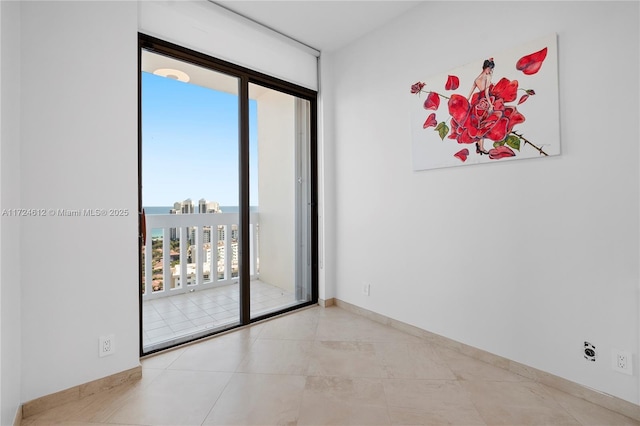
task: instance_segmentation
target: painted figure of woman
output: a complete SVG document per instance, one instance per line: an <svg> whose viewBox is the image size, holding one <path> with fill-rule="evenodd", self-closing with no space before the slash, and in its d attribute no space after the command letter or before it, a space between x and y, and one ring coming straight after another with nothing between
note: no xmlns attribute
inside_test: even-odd
<svg viewBox="0 0 640 426"><path fill-rule="evenodd" d="M488 106L487 115L492 113L493 105L490 98L489 93L493 71L495 64L492 57L483 62L483 68L481 74L474 80L474 84L468 96L467 100L471 103L471 99L477 87L479 93L479 102L480 98L483 94ZM481 155L489 153L484 148L484 137L476 145L476 152Z"/></svg>

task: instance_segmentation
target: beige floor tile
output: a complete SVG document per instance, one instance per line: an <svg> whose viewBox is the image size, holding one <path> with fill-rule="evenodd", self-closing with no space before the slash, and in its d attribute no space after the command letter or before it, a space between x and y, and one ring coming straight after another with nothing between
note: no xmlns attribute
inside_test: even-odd
<svg viewBox="0 0 640 426"><path fill-rule="evenodd" d="M331 402L342 402L350 404L385 407L387 404L382 379L320 376L309 376L306 380L304 394L305 400L313 401L318 398Z"/></svg>
<svg viewBox="0 0 640 426"><path fill-rule="evenodd" d="M305 376L285 375L253 374L236 373L231 380L203 424L208 425L295 425L298 418L301 399L305 384Z"/></svg>
<svg viewBox="0 0 640 426"><path fill-rule="evenodd" d="M334 305L324 308L317 308L317 312L318 318L336 318L348 319L359 318L358 316L344 309L338 307Z"/></svg>
<svg viewBox="0 0 640 426"><path fill-rule="evenodd" d="M172 362L168 369L173 370L210 371L227 372L234 372L251 349L255 339L232 333L187 346L178 358Z"/></svg>
<svg viewBox="0 0 640 426"><path fill-rule="evenodd" d="M455 380L456 378L445 362L441 359L430 345L426 343L388 342L380 343L374 343L378 357L381 361L388 378L401 378L424 379L447 380Z"/></svg>
<svg viewBox="0 0 640 426"><path fill-rule="evenodd" d="M182 348L171 349L165 352L150 355L142 359L141 362L143 369L148 368L164 369L171 365L185 350L185 347L180 347Z"/></svg>
<svg viewBox="0 0 640 426"><path fill-rule="evenodd" d="M123 423L149 425L180 425L185 426L200 425L206 417L232 376L230 373L194 371L174 371L166 370L153 381L153 386L129 398L113 415L108 418L108 423Z"/></svg>
<svg viewBox="0 0 640 426"><path fill-rule="evenodd" d="M211 337L211 339L216 339L223 336L230 334L239 337L253 339L258 338L264 328L265 323L258 323L247 326L239 328L223 334L216 336Z"/></svg>
<svg viewBox="0 0 640 426"><path fill-rule="evenodd" d="M493 425L579 425L580 423L563 408L545 389L543 385L530 382L460 381L461 385L469 394L476 408L486 423Z"/></svg>
<svg viewBox="0 0 640 426"><path fill-rule="evenodd" d="M447 412L459 410L470 410L474 409L474 405L467 394L457 381L449 380L384 379L383 383L389 407L404 408L434 412Z"/></svg>
<svg viewBox="0 0 640 426"><path fill-rule="evenodd" d="M470 426L486 426L487 424L483 420L478 412L475 408L459 408L448 410L442 410L438 409L430 410L423 410L399 407L390 407L389 412L390 420L393 425L419 425L438 426L447 425Z"/></svg>
<svg viewBox="0 0 640 426"><path fill-rule="evenodd" d="M297 425L390 425L383 385L380 379L333 377L308 377L306 383L303 399L300 410L300 417Z"/></svg>
<svg viewBox="0 0 640 426"><path fill-rule="evenodd" d="M308 341L286 340L257 339L236 370L237 372L252 373L304 375L306 372L313 342Z"/></svg>
<svg viewBox="0 0 640 426"><path fill-rule="evenodd" d="M584 426L600 426L604 425L613 426L639 426L640 422L587 401L548 387L544 389L563 407Z"/></svg>
<svg viewBox="0 0 640 426"><path fill-rule="evenodd" d="M522 381L532 381L527 378L479 360L467 356L458 352L442 347L434 346L434 350L438 353L440 357L453 372L458 379L471 381L475 380L486 381L511 381L515 382Z"/></svg>
<svg viewBox="0 0 640 426"><path fill-rule="evenodd" d="M308 367L307 374L313 376L369 377L380 378L385 377L385 373L381 362L377 357L375 347L373 343L347 341L316 341L313 345Z"/></svg>
<svg viewBox="0 0 640 426"><path fill-rule="evenodd" d="M390 327L358 316L354 314L348 314L351 316L346 316L342 314L337 314L321 317L319 317L316 335L316 340L327 341L385 342L397 342L401 341L420 342L420 339ZM345 327L345 321L348 321L349 326Z"/></svg>
<svg viewBox="0 0 640 426"><path fill-rule="evenodd" d="M387 407L371 406L332 401L330 403L322 398L315 401L304 401L300 410L300 418L296 424L300 426L307 425L313 426L318 425L352 425L356 426L391 425L388 414Z"/></svg>
<svg viewBox="0 0 640 426"><path fill-rule="evenodd" d="M259 338L268 339L304 340L314 340L318 321L317 314L315 314L288 315L268 321L264 326Z"/></svg>

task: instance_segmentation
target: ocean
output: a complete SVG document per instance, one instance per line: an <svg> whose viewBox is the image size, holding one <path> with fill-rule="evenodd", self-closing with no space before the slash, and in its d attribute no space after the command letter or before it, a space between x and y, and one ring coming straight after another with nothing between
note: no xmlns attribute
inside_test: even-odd
<svg viewBox="0 0 640 426"><path fill-rule="evenodd" d="M152 214L170 214L170 210L173 209L173 206L146 206L142 208L145 210L145 214L149 215ZM223 213L235 213L239 212L239 206L219 206ZM253 212L258 210L258 206L251 206L250 210ZM197 205L193 207L197 213Z"/></svg>
<svg viewBox="0 0 640 426"><path fill-rule="evenodd" d="M146 215L169 214L171 209L173 209L173 206L145 206L143 208ZM220 206L221 211L224 213L235 213L239 212L239 206ZM162 229L153 229L152 232L152 238L157 238L162 237ZM258 206L251 206L250 211L258 211ZM196 211L197 213L197 206L194 206Z"/></svg>

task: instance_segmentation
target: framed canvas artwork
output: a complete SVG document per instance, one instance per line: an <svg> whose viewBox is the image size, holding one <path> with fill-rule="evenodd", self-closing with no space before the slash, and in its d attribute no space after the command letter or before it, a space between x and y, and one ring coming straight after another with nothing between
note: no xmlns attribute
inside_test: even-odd
<svg viewBox="0 0 640 426"><path fill-rule="evenodd" d="M546 157L560 154L559 106L558 97L557 41L555 33L503 52L498 52L465 65L414 83L410 85L413 169L417 171L438 168L464 165Z"/></svg>

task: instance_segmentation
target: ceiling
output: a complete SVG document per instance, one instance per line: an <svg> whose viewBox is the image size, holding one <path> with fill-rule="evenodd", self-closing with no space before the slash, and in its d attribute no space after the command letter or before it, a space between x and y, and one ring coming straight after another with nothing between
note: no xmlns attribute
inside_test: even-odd
<svg viewBox="0 0 640 426"><path fill-rule="evenodd" d="M270 0L252 1L228 1L208 0L230 11L236 13L321 52L325 52L338 49L352 42L418 5L422 1L353 1L307 0L279 1ZM142 70L148 72L225 92L237 94L237 81L225 75L179 60L145 51L142 56ZM260 87L251 87L250 97L260 97Z"/></svg>
<svg viewBox="0 0 640 426"><path fill-rule="evenodd" d="M302 43L319 51L329 51L338 49L354 41L389 21L406 12L424 1L342 1L320 0L276 1L267 0L257 1L209 0L218 5L241 15Z"/></svg>

